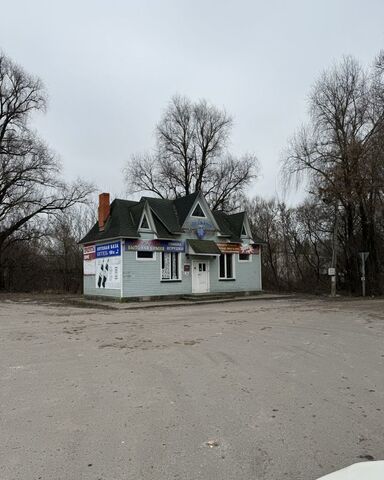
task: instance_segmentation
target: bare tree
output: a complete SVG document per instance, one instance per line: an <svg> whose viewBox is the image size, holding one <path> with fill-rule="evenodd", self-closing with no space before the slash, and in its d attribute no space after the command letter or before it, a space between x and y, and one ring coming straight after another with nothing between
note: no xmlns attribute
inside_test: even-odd
<svg viewBox="0 0 384 480"><path fill-rule="evenodd" d="M280 289L281 285L279 270L280 235L278 221L278 211L276 199L269 200L265 200L259 197L256 197L250 201L243 204L247 211L250 222L252 233L255 237L262 238L267 244L263 247L263 282L268 288Z"/></svg>
<svg viewBox="0 0 384 480"><path fill-rule="evenodd" d="M47 146L29 127L31 113L46 110L46 95L41 81L28 74L3 54L0 54L0 287L2 282L1 265L7 245L13 241L38 234L38 218L42 215L53 215L65 210L77 203L86 201L93 187L81 181L69 185L60 178L61 169L60 164L53 153Z"/></svg>
<svg viewBox="0 0 384 480"><path fill-rule="evenodd" d="M330 241L330 235L332 231L332 222L329 218L329 207L325 204L314 199L308 200L295 207L288 207L283 203L274 198L267 200L257 197L251 200L247 200L243 206L247 209L253 235L263 239L266 243L262 248L263 282L265 288L276 290L288 290L312 292L323 291L328 285L326 273L326 268L331 257L332 251Z"/></svg>
<svg viewBox="0 0 384 480"><path fill-rule="evenodd" d="M340 64L325 72L314 86L310 99L310 118L309 125L298 132L292 140L283 168L284 177L289 180L294 178L300 181L304 175L309 181L311 192L320 199L324 199L333 205L343 225L343 236L342 243L344 255L340 260L342 270L345 270L350 290L354 291L358 288L359 278L358 251L370 251L369 270L371 291L379 291L381 271L377 241L377 213L383 198L384 178L383 148L384 116L384 85L380 57L371 73L363 71L357 61L350 57L345 57Z"/></svg>
<svg viewBox="0 0 384 480"><path fill-rule="evenodd" d="M83 205L79 204L72 207L55 216L47 227L47 235L44 240L46 245L46 251L50 261L51 268L55 271L56 283L58 289L67 292L80 292L82 287L83 267L83 251L82 246L78 244L79 239L83 237L90 229L96 221L95 215L96 209L96 205Z"/></svg>
<svg viewBox="0 0 384 480"><path fill-rule="evenodd" d="M234 205L256 174L257 162L255 156L248 155L238 158L228 153L227 146L233 122L226 112L211 105L204 100L194 103L184 97L174 96L156 128L156 147L154 155L133 155L125 170L127 184L130 192L150 192L161 197L173 198L202 190L213 209L226 209Z"/></svg>

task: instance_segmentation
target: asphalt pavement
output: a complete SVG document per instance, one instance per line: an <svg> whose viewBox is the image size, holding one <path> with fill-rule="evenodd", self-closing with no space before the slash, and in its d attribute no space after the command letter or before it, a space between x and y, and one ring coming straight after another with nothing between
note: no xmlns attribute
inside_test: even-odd
<svg viewBox="0 0 384 480"><path fill-rule="evenodd" d="M311 480L356 462L384 459L384 300L330 300L313 298L247 301L134 310L113 310L75 307L52 302L14 301L10 297L0 305L0 480L129 480L133 479L180 480L278 480Z"/></svg>

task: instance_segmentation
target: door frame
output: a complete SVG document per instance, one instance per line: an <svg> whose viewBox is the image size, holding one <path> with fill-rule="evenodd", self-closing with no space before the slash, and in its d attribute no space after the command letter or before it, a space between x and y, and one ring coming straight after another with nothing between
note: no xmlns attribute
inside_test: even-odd
<svg viewBox="0 0 384 480"><path fill-rule="evenodd" d="M192 293L209 293L210 291L210 262L211 261L203 259L205 260L192 260ZM198 263L202 263L206 264L206 272L205 270L207 281L207 287L206 291L202 292L200 291L196 291L197 281L197 275L196 273L196 278L194 273L195 271L194 267L197 266L198 269Z"/></svg>

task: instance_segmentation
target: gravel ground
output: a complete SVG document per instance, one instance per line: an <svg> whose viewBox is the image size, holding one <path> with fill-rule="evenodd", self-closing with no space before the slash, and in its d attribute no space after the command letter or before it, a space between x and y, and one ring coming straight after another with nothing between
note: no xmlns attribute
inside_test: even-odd
<svg viewBox="0 0 384 480"><path fill-rule="evenodd" d="M265 479L310 480L358 461L384 458L384 300L344 300L300 299L266 300L126 311L79 308L52 302L13 300L8 296L0 304L0 480L89 480L152 479L207 480L250 480Z"/></svg>

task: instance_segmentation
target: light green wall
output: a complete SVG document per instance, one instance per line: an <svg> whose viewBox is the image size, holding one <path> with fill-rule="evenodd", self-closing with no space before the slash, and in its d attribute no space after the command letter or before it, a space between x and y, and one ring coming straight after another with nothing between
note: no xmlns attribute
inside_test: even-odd
<svg viewBox="0 0 384 480"><path fill-rule="evenodd" d="M161 271L161 252L155 252L156 256L155 260L137 260L135 251L124 252L123 265L123 297L170 295L179 295L191 293L191 273L185 275L183 271L183 266L185 262L185 254L181 252L181 281L160 281Z"/></svg>
<svg viewBox="0 0 384 480"><path fill-rule="evenodd" d="M234 253L235 261L235 280L218 280L219 258L206 256L198 257L191 256L188 260L186 253L181 253L181 281L161 281L160 277L161 253L156 251L156 260L137 260L135 251L122 251L122 258L123 265L122 272L122 290L106 290L96 289L95 282L95 276L84 276L84 295L95 295L110 296L119 298L152 296L192 294L192 260L208 261L210 266L210 293L223 292L258 291L262 289L261 280L261 254L252 256L252 262L238 262L238 255ZM184 227L187 231L174 240L186 240L190 238L195 238L195 227L198 219L189 216L185 222ZM204 200L199 201L207 217L205 221L212 224L214 220ZM219 237L214 233L209 233L204 239L224 243L226 238ZM141 232L141 239L153 239L155 234L148 232ZM184 273L184 263L189 263L191 266L189 274Z"/></svg>
<svg viewBox="0 0 384 480"><path fill-rule="evenodd" d="M198 257L190 256L188 260L186 253L181 253L181 281L160 281L161 252L156 252L156 260L137 260L135 251L122 251L123 269L122 278L123 282L122 297L129 297L192 294L192 260L208 261L210 266L210 292L258 291L262 289L261 280L261 254L252 256L252 262L238 262L238 255L234 253L235 273L236 280L218 280L219 257ZM95 288L95 276L84 276L84 294L108 296L120 298L121 294L120 290L101 290ZM184 273L184 263L189 263L191 266L189 274ZM220 242L224 241L214 236L206 238ZM182 235L177 240L186 240L188 236ZM148 234L146 238L152 238Z"/></svg>

